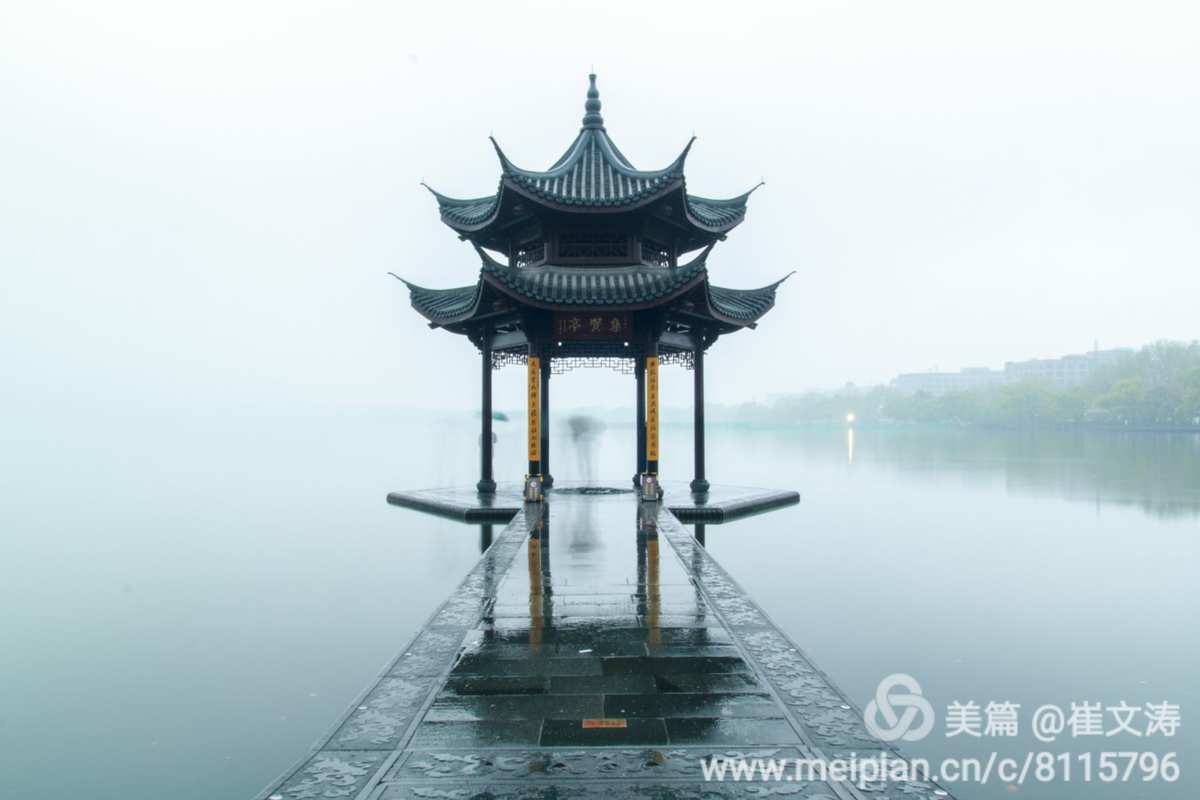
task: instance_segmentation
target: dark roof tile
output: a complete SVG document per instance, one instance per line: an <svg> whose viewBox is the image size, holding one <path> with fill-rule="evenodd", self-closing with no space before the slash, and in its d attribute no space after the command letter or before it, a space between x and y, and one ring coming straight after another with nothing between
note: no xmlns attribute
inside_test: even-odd
<svg viewBox="0 0 1200 800"><path fill-rule="evenodd" d="M483 276L503 291L536 302L557 305L601 306L641 305L663 299L686 289L705 279L707 250L688 264L677 267L668 267L644 265L582 267L554 265L515 267L497 262L481 250Z"/></svg>
<svg viewBox="0 0 1200 800"><path fill-rule="evenodd" d="M609 207L633 204L675 188L684 178L683 168L691 142L674 162L661 170L645 171L634 169L615 146L603 128L584 128L563 156L547 171L525 170L514 165L496 145L505 178L516 188L555 204L583 207Z"/></svg>
<svg viewBox="0 0 1200 800"><path fill-rule="evenodd" d="M765 287L746 290L727 288L708 284L707 289L710 306L718 314L732 320L745 323L752 323L760 318L773 307L778 286L790 275Z"/></svg>
<svg viewBox="0 0 1200 800"><path fill-rule="evenodd" d="M410 301L414 309L432 322L442 324L456 321L468 317L474 311L481 287L478 283L468 286L445 289L431 289L418 286L400 278L408 288L410 293Z"/></svg>

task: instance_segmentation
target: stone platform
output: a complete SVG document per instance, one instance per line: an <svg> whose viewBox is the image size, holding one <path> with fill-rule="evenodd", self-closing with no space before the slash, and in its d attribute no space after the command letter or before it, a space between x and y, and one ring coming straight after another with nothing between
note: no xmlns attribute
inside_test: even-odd
<svg viewBox="0 0 1200 800"><path fill-rule="evenodd" d="M701 764L741 756L782 759L894 752L866 732L859 709L755 605L663 504L641 504L630 494L563 493L519 510L470 572L417 635L307 756L259 795L260 800L470 798L553 800L569 798L711 798L775 796L828 800L900 798L927 800L948 796L940 787L923 782L852 784L820 781L705 782Z"/></svg>
<svg viewBox="0 0 1200 800"><path fill-rule="evenodd" d="M714 484L705 495L693 495L687 482L666 480L662 485L664 492L663 504L683 523L718 524L798 503L801 496L797 492ZM386 498L391 504L469 523L509 522L521 510L523 503L521 483L500 483L494 495L479 495L474 488L461 487L392 492ZM560 482L547 492L549 497L592 493L599 494L619 493L633 495L632 487L611 487L572 482Z"/></svg>

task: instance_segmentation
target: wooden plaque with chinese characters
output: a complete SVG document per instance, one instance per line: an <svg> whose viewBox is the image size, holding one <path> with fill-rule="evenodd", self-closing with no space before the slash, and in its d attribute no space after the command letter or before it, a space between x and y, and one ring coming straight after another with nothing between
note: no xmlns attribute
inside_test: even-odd
<svg viewBox="0 0 1200 800"><path fill-rule="evenodd" d="M659 458L659 357L650 355L646 360L646 457L649 462L656 462Z"/></svg>
<svg viewBox="0 0 1200 800"><path fill-rule="evenodd" d="M632 334L632 318L630 314L621 312L581 311L566 313L555 313L553 321L554 338L562 340L579 339L629 339Z"/></svg>
<svg viewBox="0 0 1200 800"><path fill-rule="evenodd" d="M528 461L536 462L541 460L540 445L540 432L541 428L540 411L540 359L535 356L529 356L527 360L527 400L528 418L527 422L528 446Z"/></svg>

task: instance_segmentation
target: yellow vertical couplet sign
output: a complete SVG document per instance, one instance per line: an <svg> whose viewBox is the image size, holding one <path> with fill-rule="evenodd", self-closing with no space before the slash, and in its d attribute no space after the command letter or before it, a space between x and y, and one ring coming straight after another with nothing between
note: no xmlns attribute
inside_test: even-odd
<svg viewBox="0 0 1200 800"><path fill-rule="evenodd" d="M658 462L659 455L659 357L649 355L646 359L646 387L647 397L646 420L646 457L648 462Z"/></svg>
<svg viewBox="0 0 1200 800"><path fill-rule="evenodd" d="M540 359L535 356L529 356L527 364L528 390L527 406L528 412L528 458L529 462L540 461Z"/></svg>

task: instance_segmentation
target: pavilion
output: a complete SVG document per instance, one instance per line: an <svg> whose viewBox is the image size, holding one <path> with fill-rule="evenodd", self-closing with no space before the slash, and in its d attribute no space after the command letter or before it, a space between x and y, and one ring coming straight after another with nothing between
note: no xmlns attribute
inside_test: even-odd
<svg viewBox="0 0 1200 800"><path fill-rule="evenodd" d="M525 499L536 500L553 484L549 463L548 418L551 374L586 365L610 366L636 376L637 462L635 480L645 500L658 497L659 427L659 366L671 362L694 370L694 494L706 494L704 435L704 353L720 336L753 327L774 305L778 282L756 289L730 289L709 283L708 262L713 247L744 219L751 190L730 199L712 199L687 193L684 165L695 137L667 167L655 170L636 170L606 132L594 73L590 78L581 130L562 156L543 172L524 169L512 163L493 139L502 172L496 193L472 199L451 198L433 190L444 223L474 246L482 263L475 283L455 288L431 289L407 283L412 306L434 327L466 336L481 352L482 425L479 494L495 493L492 447L492 370L511 363L525 363L528 377L528 465Z"/></svg>

